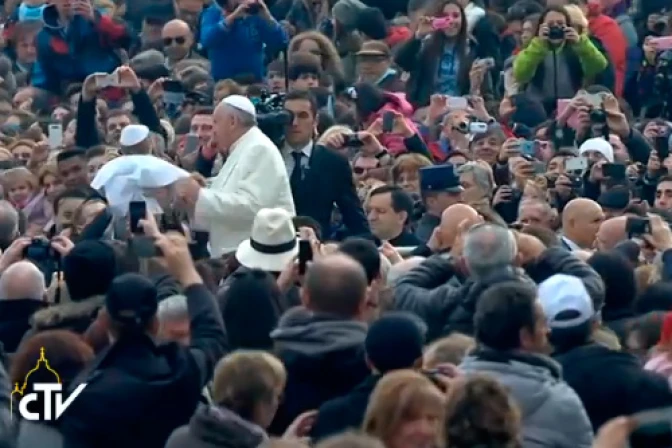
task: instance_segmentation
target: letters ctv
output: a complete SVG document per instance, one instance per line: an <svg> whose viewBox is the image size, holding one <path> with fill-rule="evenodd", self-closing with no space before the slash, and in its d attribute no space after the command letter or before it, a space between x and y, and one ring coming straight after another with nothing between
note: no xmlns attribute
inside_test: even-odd
<svg viewBox="0 0 672 448"><path fill-rule="evenodd" d="M21 417L30 421L50 421L58 419L85 388L87 384L81 384L65 399L60 375L50 366L43 346L40 352L40 356L34 368L28 372L22 385L16 382L11 395L11 405L12 417L17 408Z"/></svg>

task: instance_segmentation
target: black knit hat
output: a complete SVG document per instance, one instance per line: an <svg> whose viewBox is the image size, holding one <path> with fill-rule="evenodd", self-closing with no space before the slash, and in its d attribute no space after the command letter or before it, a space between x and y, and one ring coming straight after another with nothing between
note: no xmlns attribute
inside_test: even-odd
<svg viewBox="0 0 672 448"><path fill-rule="evenodd" d="M77 302L96 295L104 295L107 291L116 274L116 257L112 248L104 242L93 240L86 240L78 243L63 260L62 267L64 278L68 291L71 300Z"/></svg>
<svg viewBox="0 0 672 448"><path fill-rule="evenodd" d="M392 312L384 315L370 326L365 341L365 349L369 360L374 367L381 373L402 369L411 368L418 359L422 357L425 337L421 323L410 314L399 312Z"/></svg>
<svg viewBox="0 0 672 448"><path fill-rule="evenodd" d="M114 321L122 324L128 328L143 329L146 325L156 313L158 306L158 294L157 289L154 283L146 277L135 273L128 273L114 279L106 296L105 305L108 313Z"/></svg>

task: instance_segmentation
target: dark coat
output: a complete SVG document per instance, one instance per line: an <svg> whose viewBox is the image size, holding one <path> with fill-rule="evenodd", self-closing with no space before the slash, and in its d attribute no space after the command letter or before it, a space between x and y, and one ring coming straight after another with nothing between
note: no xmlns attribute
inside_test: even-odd
<svg viewBox="0 0 672 448"><path fill-rule="evenodd" d="M431 257L401 277L396 283L394 309L416 313L428 326L427 336L429 340L454 332L473 334L473 319L478 299L483 291L494 284L511 279L521 280L538 284L554 274L561 273L578 277L583 281L597 308L600 308L604 301L604 287L601 277L588 265L561 247L552 247L546 249L536 261L525 266L525 270L517 269L507 269L492 273L490 277L478 279L466 278L462 275L451 258L440 255Z"/></svg>
<svg viewBox="0 0 672 448"><path fill-rule="evenodd" d="M324 236L328 237L329 233L332 213L335 204L340 211L343 223L347 229L349 236L366 236L370 235L368 223L354 185L352 169L346 158L336 152L319 145L314 145L308 167L305 172L299 188L292 191L297 216L308 216L314 219L320 224Z"/></svg>
<svg viewBox="0 0 672 448"><path fill-rule="evenodd" d="M431 55L425 42L414 37L399 47L394 62L403 70L410 73L410 77L406 84L407 100L416 108L427 106L431 96L435 91L435 87L440 57ZM461 95L466 95L470 93L469 73L474 59L490 57L489 52L473 41L469 41L469 51L460 60L458 78L458 85Z"/></svg>
<svg viewBox="0 0 672 448"><path fill-rule="evenodd" d="M394 238L389 241L392 246L397 247L410 247L417 246L423 243L416 235L408 231L409 230L404 229L401 234Z"/></svg>
<svg viewBox="0 0 672 448"><path fill-rule="evenodd" d="M346 395L328 401L319 408L317 418L312 428L310 435L312 441L315 442L333 435L349 430L356 430L361 428L368 404L369 398L381 377L380 375L372 375Z"/></svg>
<svg viewBox="0 0 672 448"><path fill-rule="evenodd" d="M14 353L26 332L30 329L30 317L37 311L45 307L46 303L40 300L28 299L23 299L19 300L4 300L0 301L0 341L8 353Z"/></svg>
<svg viewBox="0 0 672 448"><path fill-rule="evenodd" d="M382 89L389 92L404 92L406 88L405 82L401 80L399 73L393 70L387 73L383 78L379 80L377 85Z"/></svg>
<svg viewBox="0 0 672 448"><path fill-rule="evenodd" d="M188 424L177 429L173 432L166 444L165 448L257 448L266 439L266 435L262 428L243 419L228 409L212 405L213 406L200 406Z"/></svg>
<svg viewBox="0 0 672 448"><path fill-rule="evenodd" d="M198 405L202 390L212 376L215 363L223 356L227 345L224 327L213 297L204 285L193 285L185 289L191 321L191 345L187 348L174 343L157 346L147 335L123 336L97 357L93 364L72 387L76 387L80 383L87 383L86 387L61 417L60 424L65 441L64 448L81 448L94 446L98 448L163 448L172 431L188 422Z"/></svg>
<svg viewBox="0 0 672 448"><path fill-rule="evenodd" d="M365 362L364 345L367 327L363 322L341 319L328 315L312 313L299 306L284 315L281 319L278 327L271 335L275 344L275 353L283 362L287 371L287 380L284 399L269 430L270 434L282 434L293 420L300 414L309 410L317 409L328 400L345 395L371 374Z"/></svg>
<svg viewBox="0 0 672 448"><path fill-rule="evenodd" d="M595 431L609 420L618 416L629 415L651 408L667 407L672 405L672 392L666 378L656 373L643 370L637 358L627 353L612 350L599 344L590 344L575 348L553 357L562 365L564 380L574 389L581 399Z"/></svg>

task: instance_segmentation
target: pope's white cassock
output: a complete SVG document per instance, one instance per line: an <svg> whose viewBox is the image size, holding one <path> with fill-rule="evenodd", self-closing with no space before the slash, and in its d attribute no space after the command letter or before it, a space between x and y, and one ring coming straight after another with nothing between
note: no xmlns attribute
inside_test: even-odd
<svg viewBox="0 0 672 448"><path fill-rule="evenodd" d="M286 167L279 150L259 128L253 127L231 146L227 160L218 174L212 181L209 188L202 188L195 206L194 221L195 228L210 232L210 251L213 258L235 250L241 242L250 237L253 221L258 211L263 208L280 207L295 215L295 208Z"/></svg>

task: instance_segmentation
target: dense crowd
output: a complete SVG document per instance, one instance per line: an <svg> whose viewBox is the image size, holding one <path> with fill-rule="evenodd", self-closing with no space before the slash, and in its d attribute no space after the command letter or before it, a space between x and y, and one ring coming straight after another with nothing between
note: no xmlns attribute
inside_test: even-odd
<svg viewBox="0 0 672 448"><path fill-rule="evenodd" d="M0 69L0 448L308 448L569 448L672 447L672 3L661 0L271 0L3 0ZM63 396L33 395L59 382Z"/></svg>

